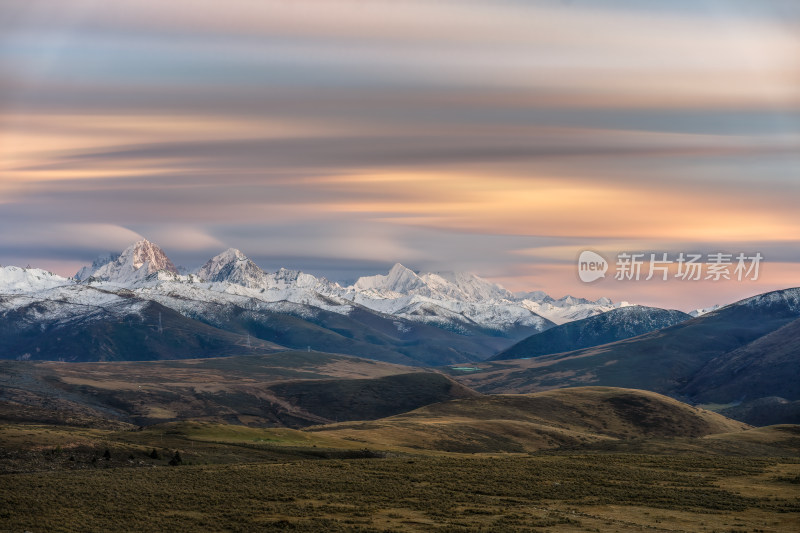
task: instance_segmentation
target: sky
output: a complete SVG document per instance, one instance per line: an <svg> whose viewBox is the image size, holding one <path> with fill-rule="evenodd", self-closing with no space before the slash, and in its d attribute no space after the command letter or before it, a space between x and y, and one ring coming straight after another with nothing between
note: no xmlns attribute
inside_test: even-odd
<svg viewBox="0 0 800 533"><path fill-rule="evenodd" d="M142 237L159 244L176 263L193 269L228 247L239 248L266 270L289 267L347 283L359 276L385 272L395 261L422 271L467 270L516 290L543 290L554 296L602 297L687 310L732 301L768 290L800 286L800 3L793 0L564 1L552 0L283 0L118 0L3 0L0 9L0 264L31 265L69 276L101 253L120 250ZM639 280L614 280L614 259L623 252L667 254L759 253L764 257L757 280ZM580 282L575 259L587 248L612 261L608 276L591 284Z"/></svg>

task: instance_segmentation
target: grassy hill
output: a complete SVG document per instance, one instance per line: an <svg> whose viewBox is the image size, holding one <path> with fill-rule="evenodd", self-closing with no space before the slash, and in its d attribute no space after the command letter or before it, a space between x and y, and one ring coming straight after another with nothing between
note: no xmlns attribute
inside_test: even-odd
<svg viewBox="0 0 800 533"><path fill-rule="evenodd" d="M580 387L523 395L494 395L468 398L433 404L404 414L370 422L346 423L307 429L326 436L352 440L372 446L398 446L411 449L424 449L453 452L527 452L550 448L575 447L602 440L691 437L745 430L748 426L708 411L692 407L667 397L645 391L598 387Z"/></svg>
<svg viewBox="0 0 800 533"><path fill-rule="evenodd" d="M363 420L383 417L418 408L429 403L478 395L440 373L420 372L415 368L340 355L315 352L281 352L268 355L195 360L128 363L60 363L0 362L0 369L7 377L0 393L0 417L17 422L26 421L98 426L122 423L146 425L173 420L203 420L260 426L298 427L344 420Z"/></svg>
<svg viewBox="0 0 800 533"><path fill-rule="evenodd" d="M407 412L429 404L460 398L471 398L480 396L480 394L440 374L428 372L391 375L374 379L345 379L310 381L291 381L271 385L270 389L280 398L303 410L333 421L358 420L370 420Z"/></svg>
<svg viewBox="0 0 800 533"><path fill-rule="evenodd" d="M781 424L755 428L742 432L738 431L731 433L723 433L706 436L706 440L713 442L721 442L737 444L741 453L747 448L760 455L764 447L782 450L782 456L797 456L800 452L800 425Z"/></svg>
<svg viewBox="0 0 800 533"><path fill-rule="evenodd" d="M58 431L48 427L0 428L5 483L0 483L0 521L10 531L307 531L393 531L404 532L443 531L549 531L556 532L595 531L754 531L795 532L800 515L800 466L795 458L685 454L577 453L477 455L433 454L425 451L380 453L356 448L359 443L327 440L319 433L184 423L126 432ZM178 451L183 461L175 466L167 465ZM33 438L45 446L25 444Z"/></svg>
<svg viewBox="0 0 800 533"><path fill-rule="evenodd" d="M206 421L166 422L143 428L102 428L3 423L0 427L0 521L12 531L208 531L212 530L305 531L556 531L796 531L800 510L800 428L793 426L747 429L743 425L655 394L625 389L586 387L526 395L476 396L432 404L401 415L370 421L343 423L304 429L260 428ZM416 375L394 375L392 365L371 368L351 358L325 361L325 355L311 353L295 371L387 375L321 389L314 394L318 400L343 391L350 398L417 379ZM219 365L236 363L230 359L196 361L210 372L219 372ZM287 368L276 383L294 385ZM263 375L253 363L254 381ZM421 374L423 380L436 380L435 374ZM279 374L283 364L273 361L273 367ZM311 389L326 382L314 380Z"/></svg>

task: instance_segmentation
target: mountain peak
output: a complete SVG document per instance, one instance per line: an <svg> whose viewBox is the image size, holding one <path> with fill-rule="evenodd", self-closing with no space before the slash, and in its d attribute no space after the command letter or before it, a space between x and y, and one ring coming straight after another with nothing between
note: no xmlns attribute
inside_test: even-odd
<svg viewBox="0 0 800 533"><path fill-rule="evenodd" d="M115 259L104 264L91 273L91 276L102 280L120 283L128 283L140 280L151 274L161 271L166 271L178 275L178 270L161 248L145 239L141 239L127 248Z"/></svg>
<svg viewBox="0 0 800 533"><path fill-rule="evenodd" d="M177 269L160 247L151 242L146 239L143 239L133 244L123 252L122 257L129 256L132 258L132 266L137 270L148 263L148 274L163 270L178 274Z"/></svg>
<svg viewBox="0 0 800 533"><path fill-rule="evenodd" d="M443 297L473 302L491 300L512 300L515 296L499 284L491 282L469 272L434 272L420 275L430 289Z"/></svg>
<svg viewBox="0 0 800 533"><path fill-rule="evenodd" d="M419 279L417 274L412 270L406 267L400 263L395 263L388 273L388 281L393 282L404 280L410 280Z"/></svg>
<svg viewBox="0 0 800 533"><path fill-rule="evenodd" d="M221 253L214 257L216 258L223 259L230 261L246 261L250 259L242 252L238 249L234 248L229 248Z"/></svg>
<svg viewBox="0 0 800 533"><path fill-rule="evenodd" d="M424 287L425 285L424 281L412 270L399 263L395 263L386 275L380 275L360 277L353 286L357 291L369 290L388 291L399 293L407 293L414 289Z"/></svg>
<svg viewBox="0 0 800 533"><path fill-rule="evenodd" d="M262 288L267 285L266 274L240 250L233 248L229 248L211 259L196 272L197 276L208 282L228 282L238 284L250 288Z"/></svg>
<svg viewBox="0 0 800 533"><path fill-rule="evenodd" d="M411 273L415 273L410 269L401 264L401 263L398 262L393 265L389 271L389 275L396 274Z"/></svg>

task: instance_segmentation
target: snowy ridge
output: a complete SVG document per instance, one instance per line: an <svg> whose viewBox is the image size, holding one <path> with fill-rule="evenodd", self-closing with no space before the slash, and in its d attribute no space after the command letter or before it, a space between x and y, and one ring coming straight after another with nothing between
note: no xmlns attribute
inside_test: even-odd
<svg viewBox="0 0 800 533"><path fill-rule="evenodd" d="M615 305L610 299L602 298L595 302L569 296L556 300L541 291L514 294L499 285L485 280L473 274L449 272L417 273L398 263L391 268L388 274L360 278L351 286L346 288L343 297L373 310L402 317L407 319L439 324L449 321L469 322L489 329L504 330L518 326L526 326L544 330L550 325L548 321L557 324L596 315L627 304Z"/></svg>
<svg viewBox="0 0 800 533"><path fill-rule="evenodd" d="M487 281L469 273L443 272L418 274L404 266L398 263L392 267L387 275L381 275L362 277L357 280L355 284L347 288L350 293L368 294L375 299L395 298L405 295L423 296L437 300L445 300L449 299L468 302L475 302L504 299L509 300L513 299L513 294L498 285Z"/></svg>
<svg viewBox="0 0 800 533"><path fill-rule="evenodd" d="M719 305L715 305L707 308L695 309L688 314L693 317L703 316L704 315L717 310L722 307Z"/></svg>
<svg viewBox="0 0 800 533"><path fill-rule="evenodd" d="M606 298L601 298L596 301L590 301L582 299L576 299L568 296L558 300L548 299L541 301L536 301L525 299L519 302L521 306L559 325L565 323L598 315L611 310L632 305L624 301L617 304Z"/></svg>
<svg viewBox="0 0 800 533"><path fill-rule="evenodd" d="M793 288L789 289L779 290L758 295L735 303L730 305L737 306L745 305L752 307L764 307L779 306L784 307L791 312L800 314L800 288Z"/></svg>
<svg viewBox="0 0 800 533"><path fill-rule="evenodd" d="M57 275L41 269L27 268L29 269L12 266L0 267L0 294L30 294L57 287L72 284L72 280Z"/></svg>
<svg viewBox="0 0 800 533"><path fill-rule="evenodd" d="M479 329L507 332L519 327L541 332L553 325L594 315L619 307L606 298L594 302L569 296L556 300L541 292L514 294L499 285L472 274L452 272L418 273L398 263L385 275L366 276L347 287L298 271L281 269L273 273L265 272L239 250L231 248L215 256L192 274L181 274L158 246L144 239L130 246L119 255L111 254L96 260L91 267L85 267L71 280L40 270L9 267L0 270L0 294L25 294L44 299L59 299L63 304L109 306L122 305L127 296L160 303L187 316L208 318L214 313L222 313L225 306L236 306L242 309L287 312L291 314L313 316L317 309L347 315L356 307L387 315L463 332ZM16 301L5 299L4 308L27 305L22 300ZM80 308L60 305L58 313L78 312ZM51 290L56 291L47 295L39 293Z"/></svg>
<svg viewBox="0 0 800 533"><path fill-rule="evenodd" d="M800 315L800 288L789 288L768 292L751 297L726 305L717 305L707 308L695 310L689 313L693 317L698 317L714 313L719 310L729 307L740 306L744 306L758 308L781 308L789 313Z"/></svg>
<svg viewBox="0 0 800 533"><path fill-rule="evenodd" d="M20 315L15 319L18 328L22 330L29 329L43 330L52 327L63 327L112 317L118 319L132 315L139 316L148 302L127 297L123 294L105 291L94 287L73 284L43 290L30 294L17 294L0 299L0 315L13 311Z"/></svg>
<svg viewBox="0 0 800 533"><path fill-rule="evenodd" d="M114 254L110 253L99 257L94 260L91 266L85 266L78 271L74 277L76 280L81 281L88 279L92 274L107 264L117 260L121 254Z"/></svg>

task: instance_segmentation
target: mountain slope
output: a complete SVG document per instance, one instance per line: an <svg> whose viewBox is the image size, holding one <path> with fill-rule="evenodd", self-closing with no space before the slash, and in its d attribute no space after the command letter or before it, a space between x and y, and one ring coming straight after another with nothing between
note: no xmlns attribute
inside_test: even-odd
<svg viewBox="0 0 800 533"><path fill-rule="evenodd" d="M742 401L775 396L790 400L800 400L800 318L740 348L717 357L708 362L683 389L686 394L700 402L709 403L717 403L735 400Z"/></svg>
<svg viewBox="0 0 800 533"><path fill-rule="evenodd" d="M0 358L26 360L87 361L143 361L167 359L183 359L266 353L283 349L279 345L222 330L188 318L155 302L139 300L134 298L121 298L116 302L103 307L83 306L57 301L37 302L0 314Z"/></svg>
<svg viewBox="0 0 800 533"><path fill-rule="evenodd" d="M476 370L464 371L445 369L468 386L482 392L527 392L552 388L592 384L608 386L636 387L685 398L687 385L702 368L715 358L734 351L800 318L800 288L772 292L750 298L670 327L618 342L561 354L547 355L525 360L509 360L475 364ZM789 373L779 379L796 381L797 373ZM736 397L725 401L736 401Z"/></svg>
<svg viewBox="0 0 800 533"><path fill-rule="evenodd" d="M680 323L691 317L679 311L640 306L627 306L584 319L574 321L554 327L523 340L492 358L493 360L523 358L565 352L609 343L633 337Z"/></svg>
<svg viewBox="0 0 800 533"><path fill-rule="evenodd" d="M756 426L766 426L778 424L800 424L800 400L791 401L777 396L768 396L725 407L717 411L721 414Z"/></svg>

